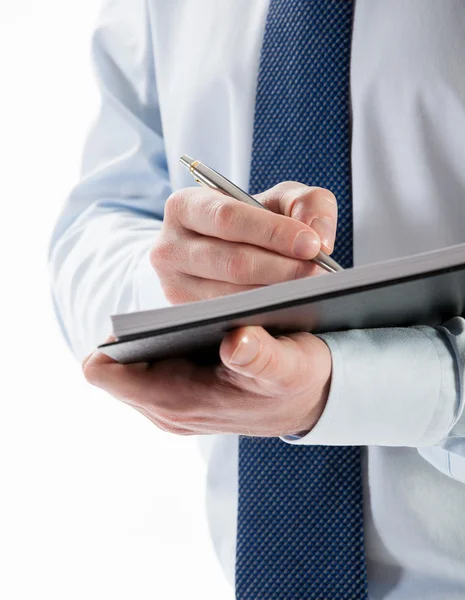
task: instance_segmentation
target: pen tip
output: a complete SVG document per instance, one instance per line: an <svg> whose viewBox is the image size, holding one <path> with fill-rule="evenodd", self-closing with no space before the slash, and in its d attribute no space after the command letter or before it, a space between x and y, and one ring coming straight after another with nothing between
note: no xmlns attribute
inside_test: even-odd
<svg viewBox="0 0 465 600"><path fill-rule="evenodd" d="M194 161L192 158L185 154L183 154L179 159L182 164L188 168L190 168L192 164Z"/></svg>

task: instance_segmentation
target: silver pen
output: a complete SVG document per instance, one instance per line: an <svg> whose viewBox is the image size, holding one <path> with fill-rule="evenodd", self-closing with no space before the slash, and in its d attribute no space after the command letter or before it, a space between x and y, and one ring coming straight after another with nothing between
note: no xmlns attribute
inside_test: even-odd
<svg viewBox="0 0 465 600"><path fill-rule="evenodd" d="M247 193L220 174L197 160L194 160L185 154L180 157L180 162L187 167L197 182L205 187L216 190L240 201L245 203L262 209L269 210L263 205ZM342 271L343 269L336 261L320 250L316 257L310 260L327 271L332 272Z"/></svg>

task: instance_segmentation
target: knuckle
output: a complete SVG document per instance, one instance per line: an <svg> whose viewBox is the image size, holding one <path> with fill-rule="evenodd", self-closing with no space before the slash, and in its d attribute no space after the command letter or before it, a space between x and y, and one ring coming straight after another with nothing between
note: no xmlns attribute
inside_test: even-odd
<svg viewBox="0 0 465 600"><path fill-rule="evenodd" d="M226 273L228 280L234 283L243 283L248 279L247 275L253 269L252 260L242 251L238 250L227 255L225 267Z"/></svg>
<svg viewBox="0 0 465 600"><path fill-rule="evenodd" d="M177 220L177 216L184 206L185 202L184 195L181 190L173 192L166 201L164 210L165 216L169 219L173 218Z"/></svg>
<svg viewBox="0 0 465 600"><path fill-rule="evenodd" d="M306 192L298 194L293 195L291 202L291 213L294 218L297 213L302 211L311 208L315 205L315 196L309 194L307 189Z"/></svg>
<svg viewBox="0 0 465 600"><path fill-rule="evenodd" d="M301 220L300 215L308 211L308 207L312 204L309 201L309 190L312 189L300 183L299 187L295 187L289 190L285 195L283 200L286 206L286 214L295 219Z"/></svg>
<svg viewBox="0 0 465 600"><path fill-rule="evenodd" d="M278 195L286 196L289 194L301 193L303 190L308 189L306 185L302 183L291 180L287 180L289 181L284 181L277 184L274 189Z"/></svg>
<svg viewBox="0 0 465 600"><path fill-rule="evenodd" d="M337 204L323 195L318 194L316 195L306 195L295 199L292 209L292 217L300 221L310 225L314 218L325 217L337 219Z"/></svg>
<svg viewBox="0 0 465 600"><path fill-rule="evenodd" d="M166 283L168 284L163 285L163 291L166 298L172 305L187 303L196 300L191 290L182 286L171 283Z"/></svg>
<svg viewBox="0 0 465 600"><path fill-rule="evenodd" d="M329 190L325 188L318 187L314 187L312 188L311 189L311 194L315 197L321 198L331 203L335 206L337 206L337 200L334 194Z"/></svg>
<svg viewBox="0 0 465 600"><path fill-rule="evenodd" d="M100 372L99 368L90 361L88 361L84 366L82 370L86 381L92 385L96 385L99 380Z"/></svg>
<svg viewBox="0 0 465 600"><path fill-rule="evenodd" d="M273 245L279 243L282 238L282 227L280 223L275 223L266 230L264 236L268 244Z"/></svg>
<svg viewBox="0 0 465 600"><path fill-rule="evenodd" d="M237 220L237 208L233 206L229 203L223 201L214 202L212 209L212 218L215 229L222 231L229 231L235 224Z"/></svg>
<svg viewBox="0 0 465 600"><path fill-rule="evenodd" d="M266 375L267 378L271 376L272 377L276 372L279 366L274 353L270 351L267 356L264 357L264 361L260 366L260 368L253 374L257 376L262 376Z"/></svg>
<svg viewBox="0 0 465 600"><path fill-rule="evenodd" d="M280 205L292 192L294 193L299 192L304 185L298 182L292 181L284 181L280 182L265 192L265 196L263 199L263 204L266 206L276 202Z"/></svg>
<svg viewBox="0 0 465 600"><path fill-rule="evenodd" d="M295 374L294 365L284 364L278 353L273 352L269 352L269 354L262 358L263 362L258 371L254 372L254 376L261 377L272 382L276 392L281 393L286 392L294 388L294 384Z"/></svg>
<svg viewBox="0 0 465 600"><path fill-rule="evenodd" d="M167 263L173 261L176 255L175 250L174 244L164 239L160 239L155 243L150 252L150 263L154 269L158 268L162 265Z"/></svg>

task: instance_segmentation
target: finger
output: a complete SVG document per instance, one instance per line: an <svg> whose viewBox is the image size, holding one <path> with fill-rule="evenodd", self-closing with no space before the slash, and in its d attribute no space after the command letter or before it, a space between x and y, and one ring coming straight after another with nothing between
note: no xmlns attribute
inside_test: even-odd
<svg viewBox="0 0 465 600"><path fill-rule="evenodd" d="M165 210L167 222L200 234L233 242L249 243L286 256L303 259L310 259L316 256L320 248L320 237L309 227L296 219L248 205L214 191L198 190L194 188L173 194L166 203Z"/></svg>
<svg viewBox="0 0 465 600"><path fill-rule="evenodd" d="M171 273L168 280L165 281L164 288L164 294L168 301L173 305L182 304L196 301L216 298L241 292L257 289L263 286L258 285L241 285L202 278L185 274Z"/></svg>
<svg viewBox="0 0 465 600"><path fill-rule="evenodd" d="M272 211L301 221L317 232L320 238L323 250L329 253L333 252L337 225L337 202L333 193L323 188L317 187L309 187L301 183L289 181L281 183L266 191L254 197Z"/></svg>
<svg viewBox="0 0 465 600"><path fill-rule="evenodd" d="M269 285L312 275L316 266L311 262L279 255L271 251L248 244L230 242L208 237L195 235L187 243L184 260L173 262L174 268L179 272L197 277L235 284L240 286Z"/></svg>
<svg viewBox="0 0 465 600"><path fill-rule="evenodd" d="M198 404L197 400L208 392L210 382L195 386L195 365L187 360L177 359L162 361L153 364L141 363L125 365L109 361L98 352L87 362L84 372L85 377L91 384L104 390L114 397L123 401L136 408L144 408L160 417L173 415L178 416L197 408L191 406L193 402Z"/></svg>
<svg viewBox="0 0 465 600"><path fill-rule="evenodd" d="M90 358L94 355L96 351L94 350L86 356L83 360L81 364L81 368L84 370L85 367ZM104 343L107 344L116 341L116 339L114 335L110 335L105 341ZM112 360L110 361L116 362L114 360L107 356L107 359Z"/></svg>
<svg viewBox="0 0 465 600"><path fill-rule="evenodd" d="M82 370L84 370L87 363L92 356L93 356L94 352L93 350L92 352L87 355L82 361L81 366Z"/></svg>
<svg viewBox="0 0 465 600"><path fill-rule="evenodd" d="M265 329L259 327L244 327L236 330L227 336L223 341L220 348L220 356L224 365L237 372L260 381L272 384L277 391L287 388L296 389L307 382L311 375L309 367L311 354L316 351L321 340L307 333L297 334L293 336L273 338Z"/></svg>
<svg viewBox="0 0 465 600"><path fill-rule="evenodd" d="M147 363L139 363L127 365L121 364L111 358L102 352L96 351L90 357L83 366L83 372L86 379L89 383L106 391L113 396L126 402L131 404L138 405L140 397L141 399L147 391L147 387L150 381L150 377Z"/></svg>

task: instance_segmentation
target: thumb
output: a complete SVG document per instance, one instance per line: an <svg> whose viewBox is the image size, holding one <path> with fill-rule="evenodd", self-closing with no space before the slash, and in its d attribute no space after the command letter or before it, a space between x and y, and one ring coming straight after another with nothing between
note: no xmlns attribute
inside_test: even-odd
<svg viewBox="0 0 465 600"><path fill-rule="evenodd" d="M260 327L242 327L230 333L223 341L220 348L220 357L225 366L234 371L249 377L262 381L272 383L280 387L300 387L303 379L308 380L309 375L310 355L317 350L319 339L308 333L300 333L285 337L274 338L264 329Z"/></svg>

